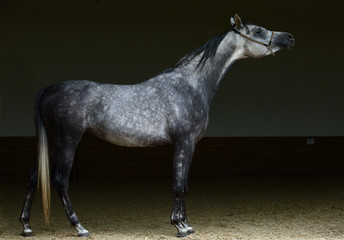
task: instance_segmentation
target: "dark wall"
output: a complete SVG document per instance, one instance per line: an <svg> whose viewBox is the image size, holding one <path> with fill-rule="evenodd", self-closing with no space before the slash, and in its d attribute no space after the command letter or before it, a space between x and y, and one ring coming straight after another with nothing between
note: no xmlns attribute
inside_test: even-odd
<svg viewBox="0 0 344 240"><path fill-rule="evenodd" d="M134 1L87 0L31 1L17 1L1 0L0 8L0 136L34 136L33 117L33 104L35 93L41 88L52 83L74 79L86 79L104 82L122 83L134 83L142 81L175 64L179 58L206 41L230 28L229 20L236 12L244 19L274 30L287 31L295 36L296 44L291 51L281 52L275 57L268 57L258 60L244 60L235 66L224 81L212 105L208 136L337 136L344 135L344 87L342 69L343 63L342 58L344 51L343 43L342 18L343 1L296 1L217 1Z"/></svg>
<svg viewBox="0 0 344 240"><path fill-rule="evenodd" d="M191 176L207 177L216 176L271 175L340 174L344 174L344 137L316 137L312 138L302 137L206 137L197 144L190 171ZM132 148L115 146L90 135L86 135L81 141L75 158L73 174L81 179L90 178L97 179L108 178L163 177L172 175L173 163L173 146L169 145L151 148ZM24 180L37 161L35 137L0 137L0 177L16 178Z"/></svg>

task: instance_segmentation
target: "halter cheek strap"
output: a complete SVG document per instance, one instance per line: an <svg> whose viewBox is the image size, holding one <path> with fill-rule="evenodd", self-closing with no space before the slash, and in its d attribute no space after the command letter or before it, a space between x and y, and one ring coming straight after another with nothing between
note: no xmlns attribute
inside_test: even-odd
<svg viewBox="0 0 344 240"><path fill-rule="evenodd" d="M271 48L272 41L274 36L274 32L273 30L269 41L268 44L258 41L248 36L243 34L237 30L233 27L233 31L243 37L258 44L262 45L266 47L267 47L267 49L271 51L271 52L274 57L274 54Z"/></svg>

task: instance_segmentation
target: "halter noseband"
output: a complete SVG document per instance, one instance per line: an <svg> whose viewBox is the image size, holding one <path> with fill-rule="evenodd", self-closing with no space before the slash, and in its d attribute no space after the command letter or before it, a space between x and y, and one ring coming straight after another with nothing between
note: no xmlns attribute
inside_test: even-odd
<svg viewBox="0 0 344 240"><path fill-rule="evenodd" d="M271 51L271 52L274 57L274 54L271 48L271 44L274 36L274 31L271 31L272 33L269 41L268 44L261 42L249 37L248 36L243 34L237 30L233 27L233 31L243 37L258 44L262 45L266 47L267 47L267 49Z"/></svg>

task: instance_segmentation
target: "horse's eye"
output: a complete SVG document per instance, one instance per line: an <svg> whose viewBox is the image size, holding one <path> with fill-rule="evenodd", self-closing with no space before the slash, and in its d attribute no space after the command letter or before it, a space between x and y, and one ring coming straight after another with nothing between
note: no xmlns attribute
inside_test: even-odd
<svg viewBox="0 0 344 240"><path fill-rule="evenodd" d="M256 34L260 34L262 31L259 27L255 32Z"/></svg>

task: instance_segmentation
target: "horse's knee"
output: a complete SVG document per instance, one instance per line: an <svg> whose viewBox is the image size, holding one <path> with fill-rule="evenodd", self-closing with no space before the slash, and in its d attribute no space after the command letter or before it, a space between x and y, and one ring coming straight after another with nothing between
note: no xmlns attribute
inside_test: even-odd
<svg viewBox="0 0 344 240"><path fill-rule="evenodd" d="M188 188L187 188L186 184L183 184L175 183L173 187L174 196L177 198L185 198L187 193Z"/></svg>

